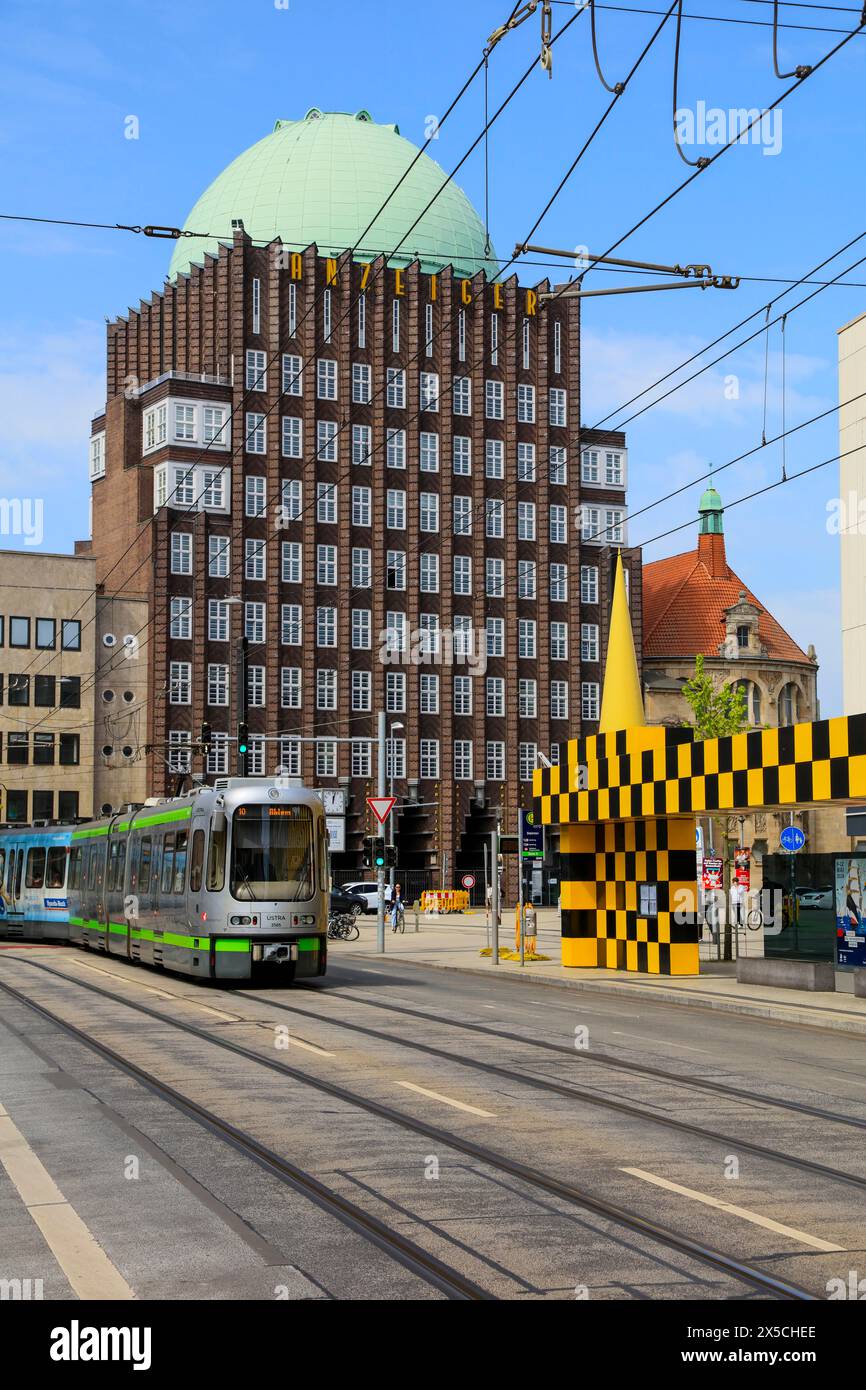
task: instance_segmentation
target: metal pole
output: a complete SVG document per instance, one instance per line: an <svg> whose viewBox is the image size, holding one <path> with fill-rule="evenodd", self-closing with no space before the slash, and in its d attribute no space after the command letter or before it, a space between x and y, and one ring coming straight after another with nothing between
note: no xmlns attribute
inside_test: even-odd
<svg viewBox="0 0 866 1390"><path fill-rule="evenodd" d="M486 938L486 946L490 948L490 905L488 902L487 892L490 881L489 875L488 860L489 848L487 842L483 842L483 848L484 870L484 896L485 916Z"/></svg>
<svg viewBox="0 0 866 1390"><path fill-rule="evenodd" d="M395 843L395 822L394 807L389 814L388 832L388 843L392 848ZM393 800L394 794L394 778L393 774L394 762L394 753L393 736L392 738L392 752L391 775L389 781L389 795ZM389 881L392 892L392 904L393 902L393 891L395 884L395 867L392 865L389 869Z"/></svg>
<svg viewBox="0 0 866 1390"><path fill-rule="evenodd" d="M248 640L245 635L238 639L236 654L237 706L238 723L246 723L248 715L248 671L247 667L248 647ZM245 777L247 772L247 754L240 751L240 743L238 743L237 762L237 774L241 777Z"/></svg>
<svg viewBox="0 0 866 1390"><path fill-rule="evenodd" d="M377 797L384 797L386 784L386 711L378 711L378 757L377 780ZM385 903L384 898L385 870L381 866L377 871L377 952L384 953L385 947L384 912Z"/></svg>
<svg viewBox="0 0 866 1390"><path fill-rule="evenodd" d="M525 936L523 911L524 905L523 860L523 810L519 806L518 811L518 880L519 890L518 905L519 909L518 918L520 926L520 964L522 968L525 964Z"/></svg>
<svg viewBox="0 0 866 1390"><path fill-rule="evenodd" d="M499 913L500 909L499 896L499 880L498 865L499 843L499 832L498 827L491 832L492 890L491 898L492 936L492 956L493 964L499 966Z"/></svg>

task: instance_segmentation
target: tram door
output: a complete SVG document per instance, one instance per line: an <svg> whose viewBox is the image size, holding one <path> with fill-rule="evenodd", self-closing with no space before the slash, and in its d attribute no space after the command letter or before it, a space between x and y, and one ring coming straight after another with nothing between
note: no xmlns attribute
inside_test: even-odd
<svg viewBox="0 0 866 1390"><path fill-rule="evenodd" d="M23 915L24 908L23 899L23 880L25 857L25 847L19 847L17 851L12 893L12 912L17 915Z"/></svg>

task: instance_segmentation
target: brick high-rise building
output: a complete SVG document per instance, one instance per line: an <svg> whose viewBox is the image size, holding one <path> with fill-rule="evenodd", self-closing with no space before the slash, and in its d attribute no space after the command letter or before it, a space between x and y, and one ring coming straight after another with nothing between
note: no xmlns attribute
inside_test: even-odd
<svg viewBox="0 0 866 1390"><path fill-rule="evenodd" d="M108 327L107 405L94 422L92 551L107 592L140 593L150 604L148 728L150 791L162 794L187 769L210 776L236 770L240 639L247 637L248 773L271 774L281 765L310 784L344 790L346 847L334 867L356 870L369 819L364 797L376 789L376 714L387 710L390 774L403 803L397 833L401 867L476 867L497 805L504 807L503 830L514 830L518 805L529 804L537 751L556 759L567 738L596 727L613 543L625 541L625 442L622 434L580 434L579 301L544 299L548 283L523 288L514 274L501 282L482 222L453 183L427 208L446 178L423 154L369 232L367 224L418 153L394 128L357 116L310 111L301 122L284 122L220 174L192 211L179 241L165 287ZM640 651L640 567L628 554L637 647ZM193 752L204 720L215 737L207 762Z"/></svg>

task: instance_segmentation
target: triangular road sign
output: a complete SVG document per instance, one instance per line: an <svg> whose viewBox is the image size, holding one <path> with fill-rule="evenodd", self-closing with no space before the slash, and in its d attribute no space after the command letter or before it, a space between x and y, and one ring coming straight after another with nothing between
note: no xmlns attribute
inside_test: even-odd
<svg viewBox="0 0 866 1390"><path fill-rule="evenodd" d="M383 826L386 822L396 802L396 797L366 797L367 803L372 810L378 822Z"/></svg>

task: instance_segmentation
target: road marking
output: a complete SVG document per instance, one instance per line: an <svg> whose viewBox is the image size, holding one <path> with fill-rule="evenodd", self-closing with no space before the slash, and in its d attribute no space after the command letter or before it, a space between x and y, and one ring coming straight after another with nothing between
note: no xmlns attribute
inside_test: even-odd
<svg viewBox="0 0 866 1390"><path fill-rule="evenodd" d="M325 1057L335 1057L334 1053L289 1035L288 1041L291 1046L298 1047Z"/></svg>
<svg viewBox="0 0 866 1390"><path fill-rule="evenodd" d="M225 1021L238 1022L238 1016L229 1014L197 1001L189 996L181 996L144 983L138 979L127 979L123 974L94 966L88 963L76 960L72 960L68 963L73 964L79 968L107 976L116 983L122 984L148 992L162 999L177 1002L186 1002Z"/></svg>
<svg viewBox="0 0 866 1390"><path fill-rule="evenodd" d="M741 1218L751 1223L798 1241L818 1250L826 1252L842 1252L845 1247L834 1244L741 1207L678 1184L638 1168L625 1167L621 1170L644 1181Z"/></svg>
<svg viewBox="0 0 866 1390"><path fill-rule="evenodd" d="M0 1104L0 1160L30 1216L38 1227L69 1283L80 1299L132 1300L136 1296L55 1183L6 1110Z"/></svg>
<svg viewBox="0 0 866 1390"><path fill-rule="evenodd" d="M683 1050L687 1050L705 1055L716 1055L707 1049L697 1048L674 1042L669 1039L655 1039L623 1031L616 1030L612 1030L612 1036L625 1036L633 1039L651 1043L653 1046L662 1048L672 1046Z"/></svg>
<svg viewBox="0 0 866 1390"><path fill-rule="evenodd" d="M495 1114L459 1101L432 1090L427 1089L406 1081L400 1081L396 1083L405 1088L453 1107L485 1118L496 1118Z"/></svg>

